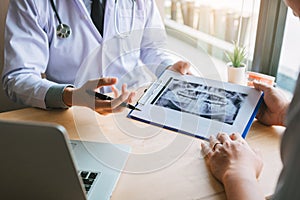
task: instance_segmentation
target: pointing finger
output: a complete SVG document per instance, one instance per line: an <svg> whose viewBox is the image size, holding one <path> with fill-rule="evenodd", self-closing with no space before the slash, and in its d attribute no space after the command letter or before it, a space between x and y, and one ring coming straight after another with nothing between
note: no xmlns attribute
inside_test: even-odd
<svg viewBox="0 0 300 200"><path fill-rule="evenodd" d="M114 85L117 81L117 79L115 78L99 78L101 79L96 79L87 81L85 85L86 88L92 90L105 86L107 86Z"/></svg>
<svg viewBox="0 0 300 200"><path fill-rule="evenodd" d="M107 77L109 78L101 78L98 82L97 87L108 86L113 85L117 83L117 78L111 77Z"/></svg>

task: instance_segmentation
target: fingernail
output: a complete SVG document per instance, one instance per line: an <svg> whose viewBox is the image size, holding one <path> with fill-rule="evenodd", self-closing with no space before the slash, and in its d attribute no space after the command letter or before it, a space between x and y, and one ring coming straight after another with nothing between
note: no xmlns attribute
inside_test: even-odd
<svg viewBox="0 0 300 200"><path fill-rule="evenodd" d="M230 136L231 139L235 139L236 137L235 133L232 133Z"/></svg>

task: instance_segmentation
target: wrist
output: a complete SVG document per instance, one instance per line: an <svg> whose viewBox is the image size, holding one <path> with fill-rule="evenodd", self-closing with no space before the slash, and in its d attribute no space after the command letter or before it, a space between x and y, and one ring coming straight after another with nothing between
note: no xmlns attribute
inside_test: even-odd
<svg viewBox="0 0 300 200"><path fill-rule="evenodd" d="M222 181L224 185L228 184L228 183L232 184L233 183L237 183L246 181L247 182L257 182L257 179L255 173L249 173L251 172L247 169L241 169L238 171L230 172L226 172L222 178Z"/></svg>
<svg viewBox="0 0 300 200"><path fill-rule="evenodd" d="M63 95L62 96L64 104L70 107L72 106L72 97L74 89L73 87L66 87L63 92Z"/></svg>
<svg viewBox="0 0 300 200"><path fill-rule="evenodd" d="M236 200L244 199L251 200L262 200L264 199L264 195L260 188L257 180L255 176L255 175L247 174L250 172L241 170L238 175L237 173L226 176L223 181L225 191L227 199Z"/></svg>
<svg viewBox="0 0 300 200"><path fill-rule="evenodd" d="M279 116L279 125L284 126L286 126L286 122L285 119L286 121L286 116L288 111L289 105L289 103L286 103L284 107L284 108Z"/></svg>

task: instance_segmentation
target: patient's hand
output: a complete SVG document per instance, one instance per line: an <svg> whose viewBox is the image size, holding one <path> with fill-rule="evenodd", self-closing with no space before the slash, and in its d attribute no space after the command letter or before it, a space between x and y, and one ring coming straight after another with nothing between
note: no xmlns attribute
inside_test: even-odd
<svg viewBox="0 0 300 200"><path fill-rule="evenodd" d="M235 175L238 179L240 175L242 179L245 176L255 180L259 175L262 169L263 164L260 155L250 147L244 139L238 134L228 135L224 133L219 133L217 138L213 137L210 138L210 146L204 143L201 144L203 153L206 157L207 163L212 173L217 179L223 183L227 180L228 176L231 177L235 177Z"/></svg>
<svg viewBox="0 0 300 200"><path fill-rule="evenodd" d="M265 199L263 193L260 188L257 179L262 170L263 163L261 157L257 152L250 148L246 141L238 134L233 134L229 136L223 133L222 134L218 134L217 138L213 137L210 138L210 146L202 142L202 151L205 156L208 165L212 173L219 181L223 183L225 190L227 199L236 200L244 199L251 200L261 200Z"/></svg>
<svg viewBox="0 0 300 200"><path fill-rule="evenodd" d="M260 107L260 108L256 116L257 119L262 123L266 125L284 125L284 122L289 104L290 103L283 93L280 90L262 83L254 82L253 84L256 89L264 92L264 101Z"/></svg>

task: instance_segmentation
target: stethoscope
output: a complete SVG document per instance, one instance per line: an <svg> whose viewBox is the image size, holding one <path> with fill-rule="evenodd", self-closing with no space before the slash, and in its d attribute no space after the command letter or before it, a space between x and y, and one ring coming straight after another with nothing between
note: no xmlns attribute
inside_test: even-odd
<svg viewBox="0 0 300 200"><path fill-rule="evenodd" d="M59 23L56 29L56 33L57 37L62 38L68 38L71 34L72 30L71 30L70 26L67 25L62 23L61 19L59 15L56 7L54 3L54 0L50 0L51 5L53 10L54 11Z"/></svg>
<svg viewBox="0 0 300 200"><path fill-rule="evenodd" d="M115 0L114 18L114 22L115 30L117 34L118 37L123 38L129 37L132 32L133 32L135 19L135 12L136 0L131 0L132 2L132 13L131 20L130 31L127 33L121 33L118 27L119 27L119 23L117 21L118 17L119 19L118 12L118 7L119 9L118 2L120 1Z"/></svg>
<svg viewBox="0 0 300 200"><path fill-rule="evenodd" d="M118 37L122 38L129 37L130 35L133 31L134 27L136 0L131 0L132 2L132 13L131 20L130 31L127 33L121 33L119 28L119 24L117 20L117 19L119 16L118 12L119 6L119 1L115 0L114 19L114 24L116 33ZM54 11L59 23L56 29L56 33L57 37L62 38L68 38L71 34L72 31L69 25L65 24L63 24L59 15L56 7L54 3L54 0L50 0L51 6L53 10Z"/></svg>

